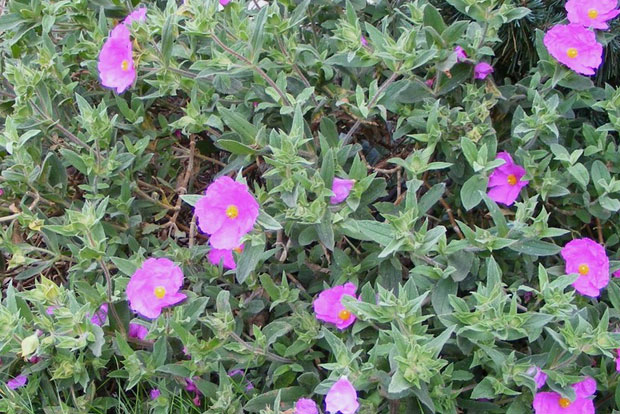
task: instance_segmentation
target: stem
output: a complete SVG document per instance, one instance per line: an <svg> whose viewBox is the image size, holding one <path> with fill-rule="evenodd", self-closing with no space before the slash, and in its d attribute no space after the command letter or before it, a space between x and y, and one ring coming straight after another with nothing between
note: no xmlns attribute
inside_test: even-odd
<svg viewBox="0 0 620 414"><path fill-rule="evenodd" d="M291 102L288 99L285 94L269 76L259 67L253 63L248 59L228 47L219 39L215 33L211 33L211 38L223 49L227 52L243 62L254 70L273 88L274 88L286 106L292 106Z"/></svg>
<svg viewBox="0 0 620 414"><path fill-rule="evenodd" d="M383 83L373 98L369 103L368 108L372 109L381 96L385 91L389 85L393 83L399 75L398 71L399 67L397 67L395 72L393 72L391 76ZM346 145L351 139L353 135L361 125L361 120L358 119L353 126L349 131L343 140L343 145Z"/></svg>
<svg viewBox="0 0 620 414"><path fill-rule="evenodd" d="M276 362L288 363L292 363L293 361L289 359L281 357L268 351L257 348L244 341L241 337L234 332L228 334L237 342L252 352L266 357L266 358Z"/></svg>

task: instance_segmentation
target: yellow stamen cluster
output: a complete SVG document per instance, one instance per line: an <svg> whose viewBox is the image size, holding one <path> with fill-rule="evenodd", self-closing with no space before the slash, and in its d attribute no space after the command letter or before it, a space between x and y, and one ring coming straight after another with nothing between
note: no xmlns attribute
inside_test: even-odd
<svg viewBox="0 0 620 414"><path fill-rule="evenodd" d="M121 68L123 71L127 71L129 68L129 62L127 60L123 60L121 63Z"/></svg>
<svg viewBox="0 0 620 414"><path fill-rule="evenodd" d="M349 310L343 309L338 312L338 318L344 321L348 320L351 316L351 314Z"/></svg>
<svg viewBox="0 0 620 414"><path fill-rule="evenodd" d="M589 272L589 266L586 264L580 264L578 268L578 273L581 275L587 275Z"/></svg>
<svg viewBox="0 0 620 414"><path fill-rule="evenodd" d="M569 399L565 398L560 398L559 403L560 407L565 408L569 407L571 403L571 401Z"/></svg>
<svg viewBox="0 0 620 414"><path fill-rule="evenodd" d="M592 19L596 19L598 16L598 11L596 9L592 8L588 10L588 17Z"/></svg>
<svg viewBox="0 0 620 414"><path fill-rule="evenodd" d="M516 185L518 180L514 174L509 174L507 178L507 183L511 186L512 186Z"/></svg>
<svg viewBox="0 0 620 414"><path fill-rule="evenodd" d="M166 293L166 289L162 286L157 286L154 290L154 294L157 299L163 299Z"/></svg>
<svg viewBox="0 0 620 414"><path fill-rule="evenodd" d="M578 52L576 48L571 48L573 47L569 48L568 48L566 53L569 58L573 59L577 57L578 56Z"/></svg>
<svg viewBox="0 0 620 414"><path fill-rule="evenodd" d="M226 208L226 212L225 213L228 218L233 219L237 218L239 214L239 210L237 206L235 205L230 205Z"/></svg>

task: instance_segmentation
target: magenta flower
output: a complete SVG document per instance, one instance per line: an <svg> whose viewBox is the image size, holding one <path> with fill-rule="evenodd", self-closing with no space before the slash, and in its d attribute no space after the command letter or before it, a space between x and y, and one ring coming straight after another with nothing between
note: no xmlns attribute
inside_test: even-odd
<svg viewBox="0 0 620 414"><path fill-rule="evenodd" d="M232 1L230 0L219 0L220 5L224 7Z"/></svg>
<svg viewBox="0 0 620 414"><path fill-rule="evenodd" d="M586 75L594 75L596 70L602 62L603 46L596 41L596 37L594 33L580 25L574 24L567 25L556 25L549 30L545 35L543 40L544 44L551 56L561 63L578 73Z"/></svg>
<svg viewBox="0 0 620 414"><path fill-rule="evenodd" d="M425 85L430 88L432 88L435 82L435 77L432 77L424 81Z"/></svg>
<svg viewBox="0 0 620 414"><path fill-rule="evenodd" d="M341 302L342 297L346 295L356 298L355 294L356 290L356 286L351 283L344 284L327 289L321 292L318 297L314 300L313 305L314 310L317 319L336 325L338 329L342 330L353 324L357 318L351 312L347 310Z"/></svg>
<svg viewBox="0 0 620 414"><path fill-rule="evenodd" d="M244 247L243 243L240 246L234 249L217 249L213 248L209 251L208 255L208 259L211 264L215 266L219 265L221 260L224 268L234 270L236 269L236 264L234 260L233 251L239 253L243 252Z"/></svg>
<svg viewBox="0 0 620 414"><path fill-rule="evenodd" d="M609 283L609 261L603 246L588 238L582 238L573 240L565 245L561 252L562 256L566 262L565 272L568 274L579 274L578 278L572 285L580 294L592 297L598 297L600 294L600 289L604 288Z"/></svg>
<svg viewBox="0 0 620 414"><path fill-rule="evenodd" d="M616 363L616 371L620 372L620 349L618 349L616 350L617 356L615 361Z"/></svg>
<svg viewBox="0 0 620 414"><path fill-rule="evenodd" d="M145 22L146 20L147 7L142 7L135 10L128 15L122 23L125 25L130 26L134 21L141 22Z"/></svg>
<svg viewBox="0 0 620 414"><path fill-rule="evenodd" d="M568 0L565 5L569 22L586 27L590 27L596 29L606 30L610 28L606 22L616 17L620 12L616 8L618 4L616 0Z"/></svg>
<svg viewBox="0 0 620 414"><path fill-rule="evenodd" d="M456 54L457 58L457 62L464 62L466 59L467 61L468 56L464 49L460 46L456 46L454 49L454 51Z"/></svg>
<svg viewBox="0 0 620 414"><path fill-rule="evenodd" d="M28 380L26 375L18 375L18 376L12 379L7 382L7 387L12 390L22 387L26 384Z"/></svg>
<svg viewBox="0 0 620 414"><path fill-rule="evenodd" d="M493 73L494 71L493 67L489 64L485 62L480 62L474 66L474 78L482 80L486 78L489 74Z"/></svg>
<svg viewBox="0 0 620 414"><path fill-rule="evenodd" d="M141 340L144 340L148 333L148 329L142 325L135 323L130 323L129 326L128 336L132 338L137 338Z"/></svg>
<svg viewBox="0 0 620 414"><path fill-rule="evenodd" d="M226 176L222 176L209 185L204 196L195 204L195 213L198 219L198 226L201 231L210 235L210 245L217 249L233 249L239 246L241 238L252 230L259 213L259 205L245 184L239 183Z"/></svg>
<svg viewBox="0 0 620 414"><path fill-rule="evenodd" d="M365 47L368 46L368 42L366 38L362 35L360 39L361 44Z"/></svg>
<svg viewBox="0 0 620 414"><path fill-rule="evenodd" d="M124 24L118 24L111 32L110 36L103 45L99 56L98 69L102 85L116 90L119 94L123 92L131 86L136 78L136 73L132 53L132 46L129 29Z"/></svg>
<svg viewBox="0 0 620 414"><path fill-rule="evenodd" d="M90 319L91 323L92 323L98 326L102 326L105 322L107 317L108 311L108 305L107 303L103 303L100 307Z"/></svg>
<svg viewBox="0 0 620 414"><path fill-rule="evenodd" d="M164 307L170 306L178 303L185 299L186 295L178 292L183 283L184 276L181 268L168 259L164 258L157 259L151 258L143 263L141 267L132 275L126 289L126 293L129 301L130 308L144 317L153 319L158 317Z"/></svg>
<svg viewBox="0 0 620 414"><path fill-rule="evenodd" d="M614 277L619 278L620 276L620 269L616 271L613 274Z"/></svg>
<svg viewBox="0 0 620 414"><path fill-rule="evenodd" d="M513 204L517 198L521 189L530 182L522 179L526 172L524 168L514 163L509 153L505 152L501 152L497 154L496 159L502 159L506 163L494 169L489 178L488 187L489 189L487 195L496 202L509 206Z"/></svg>
<svg viewBox="0 0 620 414"><path fill-rule="evenodd" d="M318 409L316 404L312 399L302 398L297 401L295 405L294 414L318 414Z"/></svg>
<svg viewBox="0 0 620 414"><path fill-rule="evenodd" d="M342 414L354 414L360 406L357 400L357 392L346 376L342 376L337 382L335 382L328 392L325 399L326 407L326 411L331 414L335 414L339 412Z"/></svg>
<svg viewBox="0 0 620 414"><path fill-rule="evenodd" d="M200 394L196 394L192 401L195 406L200 406L201 404ZM220 0L221 3L222 0Z"/></svg>
<svg viewBox="0 0 620 414"><path fill-rule="evenodd" d="M330 204L338 204L344 201L349 195L355 183L355 180L349 179L343 179L334 177L331 191L335 194L330 198Z"/></svg>
<svg viewBox="0 0 620 414"><path fill-rule="evenodd" d="M153 400L157 399L161 394L161 391L158 389L152 389L150 392L150 399Z"/></svg>
<svg viewBox="0 0 620 414"><path fill-rule="evenodd" d="M0 189L0 195L1 197L4 193L4 191L1 187Z"/></svg>
<svg viewBox="0 0 620 414"><path fill-rule="evenodd" d="M588 376L585 380L573 385L576 395L576 399L572 401L555 392L545 392L537 393L533 402L533 407L536 414L595 414L595 409L592 399L586 398L596 393L596 381Z"/></svg>

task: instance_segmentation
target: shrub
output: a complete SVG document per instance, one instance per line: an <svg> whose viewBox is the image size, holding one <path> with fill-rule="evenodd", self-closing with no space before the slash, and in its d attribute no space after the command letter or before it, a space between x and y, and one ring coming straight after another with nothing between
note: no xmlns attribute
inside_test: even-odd
<svg viewBox="0 0 620 414"><path fill-rule="evenodd" d="M8 0L0 22L0 117L4 124L0 138L0 270L4 276L0 313L0 411L11 413L43 412L124 412L289 413L306 414L314 411L313 401L333 413L500 413L555 412L611 413L620 407L615 366L620 289L612 274L618 271L620 167L620 91L611 85L595 85L584 73L599 69L598 51L614 40L616 29L589 31L583 36L548 37L550 21L513 2L489 0L410 1L242 1L186 0L137 4L105 1L48 2ZM512 30L527 22L536 51L508 63Z"/></svg>

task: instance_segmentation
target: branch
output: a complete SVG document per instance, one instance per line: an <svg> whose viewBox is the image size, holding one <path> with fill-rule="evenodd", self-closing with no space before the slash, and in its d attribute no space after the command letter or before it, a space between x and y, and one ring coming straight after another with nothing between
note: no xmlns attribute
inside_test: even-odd
<svg viewBox="0 0 620 414"><path fill-rule="evenodd" d="M211 38L223 49L227 52L243 62L257 72L271 87L275 89L278 94L281 98L284 104L288 106L292 106L291 102L288 99L285 94L269 76L259 67L253 63L248 59L228 47L219 39L215 33L211 33Z"/></svg>

